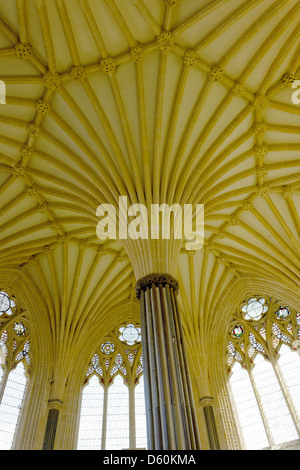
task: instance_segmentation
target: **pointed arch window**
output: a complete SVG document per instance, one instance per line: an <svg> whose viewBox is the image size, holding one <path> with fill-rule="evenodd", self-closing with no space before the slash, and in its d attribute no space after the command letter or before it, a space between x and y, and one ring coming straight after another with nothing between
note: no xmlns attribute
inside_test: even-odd
<svg viewBox="0 0 300 470"><path fill-rule="evenodd" d="M17 302L13 295L3 290L0 290L0 316L1 320L0 327L0 450L9 450L13 448L21 410L27 384L27 379L31 362L30 337L30 329L29 324L24 312L17 309Z"/></svg>
<svg viewBox="0 0 300 470"><path fill-rule="evenodd" d="M146 420L145 411L143 407L144 399L142 356L141 343L141 331L139 326L130 323L121 326L102 341L99 348L93 357L87 370L85 382L83 389L77 449L81 450L100 449L116 450L134 448L146 448L147 444L146 433ZM93 409L95 414L93 419Z"/></svg>
<svg viewBox="0 0 300 470"><path fill-rule="evenodd" d="M300 445L300 340L300 317L298 312L284 303L266 296L255 295L245 300L232 320L228 333L227 356L226 354L229 379L229 385L235 417L239 429L242 447L250 450L266 448L277 448L296 445Z"/></svg>

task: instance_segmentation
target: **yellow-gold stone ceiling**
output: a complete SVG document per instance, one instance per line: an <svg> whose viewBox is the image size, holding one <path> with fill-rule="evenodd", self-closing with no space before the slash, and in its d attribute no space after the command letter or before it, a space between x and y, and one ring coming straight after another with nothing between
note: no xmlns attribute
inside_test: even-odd
<svg viewBox="0 0 300 470"><path fill-rule="evenodd" d="M117 204L119 195L127 196L132 203L205 203L205 248L194 254L180 253L177 277L181 285L180 300L186 333L197 340L201 331L209 330L217 302L233 280L259 278L299 291L300 215L300 106L292 102L292 83L300 69L300 0L0 0L0 79L6 83L6 105L0 105L0 279L4 287L27 279L47 305L53 338L71 335L69 342L88 332L91 326L106 328L122 309L122 302L134 297L134 279L132 266L123 246L117 241L100 242L96 235L96 209L102 202Z"/></svg>

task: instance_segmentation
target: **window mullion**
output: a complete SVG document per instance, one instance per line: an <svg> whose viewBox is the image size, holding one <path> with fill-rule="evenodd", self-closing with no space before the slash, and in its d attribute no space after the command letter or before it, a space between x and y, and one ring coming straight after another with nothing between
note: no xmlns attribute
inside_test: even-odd
<svg viewBox="0 0 300 470"><path fill-rule="evenodd" d="M131 380L129 386L129 421L130 433L129 444L131 449L135 449L136 447L136 435L135 414L135 395L134 393L135 389L135 385L133 380Z"/></svg>
<svg viewBox="0 0 300 470"><path fill-rule="evenodd" d="M0 405L1 405L4 393L8 378L9 374L9 371L7 367L6 368L5 366L4 371L0 385Z"/></svg>
<svg viewBox="0 0 300 470"><path fill-rule="evenodd" d="M101 449L104 450L106 449L106 438L107 426L108 398L108 388L107 383L104 387L104 391L103 408L102 430L102 436L101 445Z"/></svg>
<svg viewBox="0 0 300 470"><path fill-rule="evenodd" d="M299 437L300 437L300 425L298 413L296 411L291 397L289 393L280 367L277 361L273 359L272 363L274 371L280 387L282 393L288 408L291 416Z"/></svg>
<svg viewBox="0 0 300 470"><path fill-rule="evenodd" d="M248 371L250 379L253 389L257 403L261 416L265 430L270 446L270 447L274 447L275 446L275 442L270 428L263 408L258 390L252 373L252 369L249 369Z"/></svg>

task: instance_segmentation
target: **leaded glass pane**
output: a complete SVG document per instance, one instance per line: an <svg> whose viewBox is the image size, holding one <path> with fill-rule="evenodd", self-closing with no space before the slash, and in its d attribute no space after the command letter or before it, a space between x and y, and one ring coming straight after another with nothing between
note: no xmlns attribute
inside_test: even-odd
<svg viewBox="0 0 300 470"><path fill-rule="evenodd" d="M268 307L265 305L265 299L263 298L250 298L245 306L242 307L242 311L244 312L244 318L247 320L254 320L258 321L262 316L262 315L268 311Z"/></svg>
<svg viewBox="0 0 300 470"><path fill-rule="evenodd" d="M135 388L135 408L136 430L136 448L142 448L147 449L147 433L146 422L145 403L144 386L143 375L139 380L139 382Z"/></svg>
<svg viewBox="0 0 300 470"><path fill-rule="evenodd" d="M77 450L101 450L102 434L103 401L104 393L104 388L99 384L99 380L96 376L92 376L87 385L83 388L80 420Z"/></svg>
<svg viewBox="0 0 300 470"><path fill-rule="evenodd" d="M269 362L265 361L261 355L256 355L255 366L253 370L253 376L259 395L267 422L270 428L275 444L279 444L298 439L298 435L293 422L288 408L272 366Z"/></svg>
<svg viewBox="0 0 300 470"><path fill-rule="evenodd" d="M123 378L118 374L114 379L113 384L109 386L108 393L107 427L106 448L108 450L114 450L129 449L129 397L128 388L124 383Z"/></svg>
<svg viewBox="0 0 300 470"><path fill-rule="evenodd" d="M269 446L268 440L256 399L249 376L248 372L237 363L236 362L232 369L232 373L230 380L231 391L234 399L234 407L236 411L236 419L240 426L240 428L245 447L248 450L257 450Z"/></svg>
<svg viewBox="0 0 300 470"><path fill-rule="evenodd" d="M26 385L26 378L24 372L24 367L21 362L15 369L10 372L0 407L0 450L10 450L12 446L14 437L16 430Z"/></svg>
<svg viewBox="0 0 300 470"><path fill-rule="evenodd" d="M8 295L5 292L1 291L0 294L0 312L3 313L7 312L10 309L11 305L10 299Z"/></svg>
<svg viewBox="0 0 300 470"><path fill-rule="evenodd" d="M300 417L300 358L296 351L292 351L287 345L282 345L280 349L280 357L278 363L285 382L290 396L293 402L293 404L298 415L298 420Z"/></svg>

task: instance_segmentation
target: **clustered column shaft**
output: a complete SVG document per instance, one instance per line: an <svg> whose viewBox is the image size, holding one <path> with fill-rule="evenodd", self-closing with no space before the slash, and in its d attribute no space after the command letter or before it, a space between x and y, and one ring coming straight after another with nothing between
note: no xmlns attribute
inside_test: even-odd
<svg viewBox="0 0 300 470"><path fill-rule="evenodd" d="M200 449L200 445L187 360L183 341L182 328L178 310L177 297L178 285L175 279L168 275L162 274L152 274L141 279L137 284L137 296L140 300L141 306L141 316L143 360L147 421L148 447L155 450L193 450Z"/></svg>

